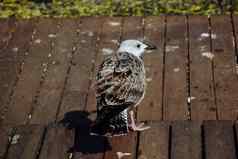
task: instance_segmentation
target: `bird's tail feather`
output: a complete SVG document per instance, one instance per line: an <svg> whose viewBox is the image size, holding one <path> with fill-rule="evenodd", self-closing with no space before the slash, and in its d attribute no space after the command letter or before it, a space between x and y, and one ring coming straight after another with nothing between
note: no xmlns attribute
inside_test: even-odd
<svg viewBox="0 0 238 159"><path fill-rule="evenodd" d="M126 104L115 106L106 106L102 108L102 109L98 111L97 118L95 123L91 128L91 134L96 135L104 135L109 134L109 136L119 135L126 134L128 131L128 115L127 108L132 104L130 103L126 103Z"/></svg>
<svg viewBox="0 0 238 159"><path fill-rule="evenodd" d="M128 133L129 129L128 128L128 123L127 110L125 110L123 111L109 120L108 122L99 122L92 126L91 130L91 134L94 135L99 135L112 136L123 135L127 133Z"/></svg>

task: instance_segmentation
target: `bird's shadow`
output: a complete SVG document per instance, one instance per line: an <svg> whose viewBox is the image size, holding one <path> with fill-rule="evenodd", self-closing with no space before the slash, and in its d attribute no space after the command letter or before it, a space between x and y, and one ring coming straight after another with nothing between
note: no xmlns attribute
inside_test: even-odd
<svg viewBox="0 0 238 159"><path fill-rule="evenodd" d="M72 152L79 152L83 154L90 154L104 152L110 150L111 150L111 146L107 138L108 137L100 136L90 135L90 125L92 124L92 120L90 119L89 118L90 113L89 113L85 111L73 111L65 113L64 118L59 122L69 129L75 129L75 137L74 146L69 150Z"/></svg>

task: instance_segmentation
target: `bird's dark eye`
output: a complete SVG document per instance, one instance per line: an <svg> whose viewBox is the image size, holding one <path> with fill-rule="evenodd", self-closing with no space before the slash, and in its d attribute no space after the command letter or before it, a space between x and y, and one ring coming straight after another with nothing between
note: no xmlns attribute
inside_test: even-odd
<svg viewBox="0 0 238 159"><path fill-rule="evenodd" d="M141 45L139 44L137 44L137 48L140 48Z"/></svg>

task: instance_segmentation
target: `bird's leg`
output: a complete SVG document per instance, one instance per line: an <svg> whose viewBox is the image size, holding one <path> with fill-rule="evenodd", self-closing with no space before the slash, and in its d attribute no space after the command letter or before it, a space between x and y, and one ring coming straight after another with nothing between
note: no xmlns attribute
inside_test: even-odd
<svg viewBox="0 0 238 159"><path fill-rule="evenodd" d="M150 128L149 126L144 126L145 124L143 122L138 125L136 125L134 118L134 113L132 109L131 111L129 111L131 122L131 124L130 125L132 130L135 131L142 131L146 130Z"/></svg>

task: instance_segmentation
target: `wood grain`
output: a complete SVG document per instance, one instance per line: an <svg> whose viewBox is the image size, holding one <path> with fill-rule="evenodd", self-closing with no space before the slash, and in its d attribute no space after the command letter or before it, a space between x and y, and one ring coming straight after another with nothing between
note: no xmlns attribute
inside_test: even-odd
<svg viewBox="0 0 238 159"><path fill-rule="evenodd" d="M37 97L37 92L41 84L42 79L42 75L45 71L46 66L48 61L48 55L51 51L51 46L50 48L51 40L47 35L55 31L55 20L45 19L38 22L36 30L37 30L35 37L33 41L29 46L29 51L24 63L23 69L20 75L14 91L12 99L10 102L9 107L5 116L4 123L15 124L22 124L26 123L28 119L28 115L31 111L32 105Z"/></svg>
<svg viewBox="0 0 238 159"><path fill-rule="evenodd" d="M122 37L122 42L123 40L132 39L138 39L143 38L142 17L124 17L123 20L123 27L122 32L123 30Z"/></svg>
<svg viewBox="0 0 238 159"><path fill-rule="evenodd" d="M136 154L136 133L130 133L125 136L116 136L109 139L109 142L112 148L111 150L105 152L105 154L104 159L118 159L117 154L118 152L125 153L131 153L131 155L129 156L127 156L124 158L131 159L135 158Z"/></svg>
<svg viewBox="0 0 238 159"><path fill-rule="evenodd" d="M224 158L234 159L236 158L235 141L234 137L233 124L231 121L208 121L204 122L204 134L205 140L204 138L205 144L205 158L210 159L226 159Z"/></svg>
<svg viewBox="0 0 238 159"><path fill-rule="evenodd" d="M40 159L63 159L69 158L70 154L71 151L70 151L74 144L74 131L72 130L70 130L61 125L55 124L56 125L52 124L51 125L47 127L47 131L46 134L39 158Z"/></svg>
<svg viewBox="0 0 238 159"><path fill-rule="evenodd" d="M212 39L214 58L214 74L217 104L218 112L218 116L220 120L236 120L238 113L238 93L236 88L238 88L238 78L237 74L235 70L235 51L233 44L232 33L232 29L229 16L215 16L211 17L212 33L217 38Z"/></svg>
<svg viewBox="0 0 238 159"><path fill-rule="evenodd" d="M66 112L73 111L79 111L85 110L87 101L88 91L90 84L90 80L93 66L95 61L96 51L96 44L98 35L100 31L100 27L95 27L96 25L100 26L104 22L99 18L88 18L84 17L79 25L80 29L78 31L78 36L76 41L75 52L73 55L71 62L70 70L69 70L63 98L58 117L58 120L61 120Z"/></svg>
<svg viewBox="0 0 238 159"><path fill-rule="evenodd" d="M25 126L24 125L16 127L16 130L12 138L10 147L9 148L7 156L7 159L31 159L36 158L37 155L40 147L40 145L44 130L44 127L43 127L39 125L35 125Z"/></svg>
<svg viewBox="0 0 238 159"><path fill-rule="evenodd" d="M197 122L185 121L174 121L172 125L171 145L171 159L179 159L177 158L190 159L192 158L197 159L202 159L202 141L201 128L201 124Z"/></svg>
<svg viewBox="0 0 238 159"><path fill-rule="evenodd" d="M167 31L166 44L165 63L164 92L164 104L163 102L164 108L164 120L184 120L188 119L187 93L186 69L187 54L186 49L186 40L185 42L186 34L186 29L185 16L167 16Z"/></svg>
<svg viewBox="0 0 238 159"><path fill-rule="evenodd" d="M216 110L214 88L213 80L212 76L213 72L212 65L212 60L205 56L206 54L210 52L211 47L210 45L209 32L208 27L209 29L208 19L202 16L189 16L189 27L190 35L189 39L190 45L190 72L191 76L190 80L191 86L191 116L192 120L216 120Z"/></svg>
<svg viewBox="0 0 238 159"><path fill-rule="evenodd" d="M65 19L63 20L57 20L57 30L54 34L50 34L52 39L54 39L53 47L51 52L51 56L49 60L48 66L48 70L45 77L44 81L39 91L39 96L36 103L33 104L32 118L29 123L47 124L55 120L58 108L65 86L65 82L67 75L68 68L70 64L70 60L72 57L72 51L76 41L76 31L78 27L77 24L78 20Z"/></svg>
<svg viewBox="0 0 238 159"><path fill-rule="evenodd" d="M5 50L8 46L10 41L11 41L12 37L12 34L17 30L16 28L18 24L17 23L16 19L12 18L8 18L10 19L1 19L0 24L0 48L1 48L0 52L0 56L1 58L1 53L5 51Z"/></svg>
<svg viewBox="0 0 238 159"><path fill-rule="evenodd" d="M141 133L140 132L139 143L139 147L137 157L138 155L138 159L169 159L169 150L170 126L170 122L165 121L167 122L160 121L162 122L157 122L153 121L155 122L151 122L148 124L152 127L150 129Z"/></svg>
<svg viewBox="0 0 238 159"><path fill-rule="evenodd" d="M164 17L160 16L162 17L149 17L145 18L144 35L145 39L146 39L158 47L158 49L152 52L145 53L144 57L143 57L146 73L146 85L147 83L146 89L145 96L142 102L138 108L138 120L142 121L149 120L162 120L162 112L162 95L163 89L162 91L163 59L163 46L164 36L163 38L164 32Z"/></svg>
<svg viewBox="0 0 238 159"><path fill-rule="evenodd" d="M17 30L11 34L11 39L12 40L8 41L8 45L3 49L1 49L0 58L0 106L1 118L4 119L4 115L11 99L11 97L14 91L15 85L18 80L19 74L21 72L22 68L22 64L24 60L25 55L28 50L29 44L31 41L33 30L35 26L34 25L36 22L33 20L28 21L26 20L23 20L16 22L17 24L16 28L12 28ZM24 35L24 38L22 38L22 35Z"/></svg>
<svg viewBox="0 0 238 159"><path fill-rule="evenodd" d="M4 159L7 153L9 146L10 143L9 140L13 134L14 130L12 127L4 125L5 126L1 126L0 129L0 137L1 141L0 146L0 159Z"/></svg>

